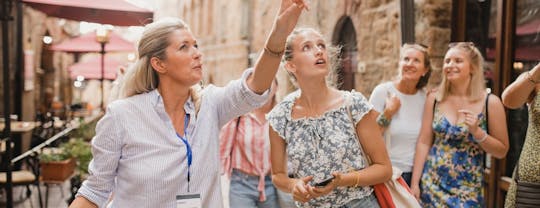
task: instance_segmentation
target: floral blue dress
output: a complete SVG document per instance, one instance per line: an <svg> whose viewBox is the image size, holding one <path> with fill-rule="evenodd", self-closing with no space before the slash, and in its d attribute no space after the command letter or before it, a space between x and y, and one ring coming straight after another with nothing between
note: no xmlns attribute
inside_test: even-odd
<svg viewBox="0 0 540 208"><path fill-rule="evenodd" d="M353 129L347 108L349 105L355 125L373 108L363 95L357 92L349 92L343 91L344 100L351 100L340 107L326 112L321 117L292 119L291 113L294 102L298 97L300 93L296 92L288 96L271 111L267 116L270 126L285 140L289 166L295 178L302 178L308 176L314 176L312 182L318 182L331 176L332 171L346 172L363 169L368 165L364 159ZM341 207L352 200L370 196L373 188L369 187L338 187L328 195L313 199L306 203L295 202L298 207Z"/></svg>
<svg viewBox="0 0 540 208"><path fill-rule="evenodd" d="M434 141L424 166L421 182L421 200L423 207L484 207L483 178L485 152L480 147L474 140L467 127L464 123L451 124L436 106L434 112L434 117L432 125L434 134ZM486 130L485 107L484 111L478 115L479 122L482 129Z"/></svg>

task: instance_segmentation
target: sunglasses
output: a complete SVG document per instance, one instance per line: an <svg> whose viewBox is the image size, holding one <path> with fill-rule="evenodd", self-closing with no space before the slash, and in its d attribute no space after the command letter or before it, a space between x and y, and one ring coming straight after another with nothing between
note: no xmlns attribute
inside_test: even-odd
<svg viewBox="0 0 540 208"><path fill-rule="evenodd" d="M417 49L418 50L426 52L428 51L428 46L425 45L420 43L405 43L404 42L403 47L412 47Z"/></svg>
<svg viewBox="0 0 540 208"><path fill-rule="evenodd" d="M458 46L466 47L465 46L471 47L475 47L475 46L474 42L452 42L448 44L448 47L451 48Z"/></svg>

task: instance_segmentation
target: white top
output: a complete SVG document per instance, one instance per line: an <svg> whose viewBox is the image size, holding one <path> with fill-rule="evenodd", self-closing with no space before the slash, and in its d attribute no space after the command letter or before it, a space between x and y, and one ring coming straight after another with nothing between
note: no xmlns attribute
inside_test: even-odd
<svg viewBox="0 0 540 208"><path fill-rule="evenodd" d="M296 92L291 96L287 96L284 100L274 107L267 117L269 123L272 128L286 143L287 160L293 172L287 172L298 178L313 176L311 185L331 176L331 172L338 171L344 173L354 170L364 169L368 165L365 161L355 131L356 124L372 109L371 105L361 93L355 92L341 91L345 103L338 108L329 110L319 117L292 118L292 108L300 93ZM361 187L337 187L327 195L315 198L305 203L296 202L297 207L316 207L321 208L340 207L355 199L360 199L370 195L373 189L369 186ZM349 116L349 109L353 117ZM373 139L371 138L359 138L363 139Z"/></svg>
<svg viewBox="0 0 540 208"><path fill-rule="evenodd" d="M426 92L423 90L418 90L416 94L412 95L404 94L397 90L392 82L388 82L377 85L371 94L370 101L374 108L376 110L382 113L384 109L387 92L392 92L401 100L401 106L391 119L391 123L385 133L385 139L390 140L390 145L387 145L392 165L399 168L404 172L411 172L415 153L416 143L420 132L424 106L426 97Z"/></svg>
<svg viewBox="0 0 540 208"><path fill-rule="evenodd" d="M191 166L190 192L188 192L186 146L177 136L171 121L164 108L163 101L157 90L113 102L108 106L106 115L97 123L96 134L92 141L92 153L94 157L89 166L90 174L77 193L83 196L100 207L104 207L110 194L114 193L112 207L153 207L176 208L176 195L201 193L202 207L223 207L220 180L220 166L218 134L221 127L227 122L233 118L246 113L259 106L264 104L268 97L268 92L258 95L249 90L245 81L251 71L247 71L243 76L242 80L233 81L223 88L212 86L208 86L203 93L200 111L196 117L194 104L190 98L184 106L185 111L191 115L189 125L187 129L187 139L192 149L193 159Z"/></svg>

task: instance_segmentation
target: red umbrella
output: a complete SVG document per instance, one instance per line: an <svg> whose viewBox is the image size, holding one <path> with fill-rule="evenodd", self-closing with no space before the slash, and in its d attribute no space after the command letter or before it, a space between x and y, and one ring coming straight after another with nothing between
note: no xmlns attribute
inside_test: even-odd
<svg viewBox="0 0 540 208"><path fill-rule="evenodd" d="M52 51L53 50L69 52L100 52L102 57L100 64L96 65L96 67L92 67L91 69L99 73L102 81L107 77L106 72L104 60L104 56L107 51L134 51L135 49L134 45L113 32L109 36L110 40L106 43L98 43L96 40L96 33L88 33L78 37L68 40L56 45L51 46ZM102 94L102 104L101 108L104 109L103 103L104 97L104 92ZM103 81L101 85L102 89L102 93L104 90Z"/></svg>
<svg viewBox="0 0 540 208"><path fill-rule="evenodd" d="M21 0L25 3L33 8L43 12L50 16L51 16L80 21L94 22L104 24L108 24L120 26L141 26L152 21L153 12L144 8L138 7L124 0Z"/></svg>
<svg viewBox="0 0 540 208"><path fill-rule="evenodd" d="M101 61L100 57L93 57L87 61L79 62L69 67L70 75L72 79L76 79L77 76L82 76L86 79L101 79L101 71L99 70L101 66ZM104 70L104 79L112 80L116 78L116 73L120 66L124 65L125 63L111 57L105 55Z"/></svg>
<svg viewBox="0 0 540 208"><path fill-rule="evenodd" d="M55 45L53 45L49 48L52 50L70 52L101 52L101 47L100 43L96 41L96 32L90 32L85 34L78 37L67 40ZM111 32L109 42L105 46L105 52L118 51L135 51L135 47L134 44L124 39L120 36L114 32Z"/></svg>

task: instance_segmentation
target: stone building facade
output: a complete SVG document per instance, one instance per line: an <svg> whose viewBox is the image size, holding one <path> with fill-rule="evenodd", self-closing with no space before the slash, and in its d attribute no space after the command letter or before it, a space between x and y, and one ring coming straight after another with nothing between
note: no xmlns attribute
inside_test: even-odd
<svg viewBox="0 0 540 208"><path fill-rule="evenodd" d="M369 96L374 87L379 83L393 79L397 74L397 70L401 40L401 16L399 0L372 0L368 1L352 0L329 1L325 0L311 0L311 10L302 15L299 27L312 27L320 30L328 42L342 44L352 68L349 70L353 77L351 87ZM175 16L183 18L190 26L194 34L198 37L204 56L205 72L205 81L218 85L223 85L232 79L237 78L245 68L251 66L264 45L265 39L271 28L274 16L279 6L279 1L257 0L166 0L155 10L157 19L163 16ZM452 0L414 0L415 42L430 46L432 67L434 71L430 84L431 88L440 82L440 73L443 57L450 39L451 16ZM282 92L278 93L282 95L292 90L286 74L280 71L279 77L280 83L285 83L286 87L281 87ZM171 5L179 6L177 10L165 9Z"/></svg>
<svg viewBox="0 0 540 208"><path fill-rule="evenodd" d="M22 15L22 48L24 56L24 63L22 63L21 68L16 68L17 55L16 44L16 25L17 17L13 16L15 20L9 22L9 42L10 46L8 51L10 58L10 82L11 102L11 114L20 114L19 120L30 121L34 120L37 112L45 105L53 101L58 101L64 103L70 103L72 93L67 71L58 69L65 69L69 65L73 63L73 56L63 53L54 53L48 49L49 45L43 43L43 36L49 36L56 43L78 32L78 22L68 21L49 17L28 7L23 4ZM16 79L16 73L23 73L21 82ZM4 101L0 105L0 114L4 114ZM15 94L15 87L21 88L21 94ZM0 86L2 93L5 85ZM18 102L23 106L16 106ZM0 94L2 98L6 95Z"/></svg>

